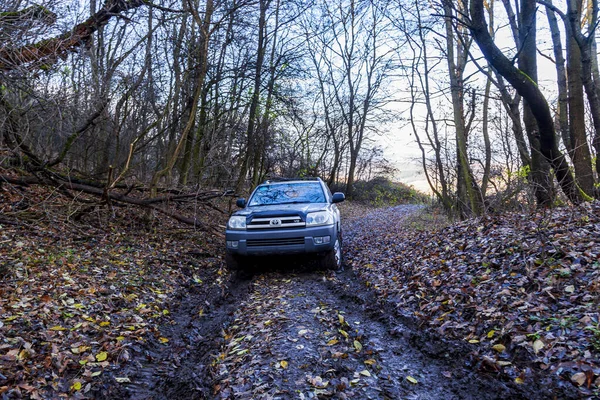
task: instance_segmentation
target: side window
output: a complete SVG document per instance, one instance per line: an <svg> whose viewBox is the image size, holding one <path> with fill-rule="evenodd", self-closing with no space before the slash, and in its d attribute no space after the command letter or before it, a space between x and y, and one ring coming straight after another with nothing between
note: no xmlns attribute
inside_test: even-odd
<svg viewBox="0 0 600 400"><path fill-rule="evenodd" d="M327 196L327 200L330 204L332 200L332 194L327 184L323 183L322 185L324 189L325 193L326 198Z"/></svg>

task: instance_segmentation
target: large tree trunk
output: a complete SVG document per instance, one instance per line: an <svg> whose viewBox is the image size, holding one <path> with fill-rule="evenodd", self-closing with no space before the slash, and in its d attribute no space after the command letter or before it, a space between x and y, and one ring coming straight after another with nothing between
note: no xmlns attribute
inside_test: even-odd
<svg viewBox="0 0 600 400"><path fill-rule="evenodd" d="M511 62L494 43L488 31L484 13L483 0L470 0L470 11L471 23L469 27L484 56L488 61L518 92L529 103L531 111L537 122L539 131L541 152L553 168L562 190L572 203L581 203L584 197L582 192L575 181L564 156L557 147L553 118L548 103L536 84L527 74L514 66Z"/></svg>
<svg viewBox="0 0 600 400"><path fill-rule="evenodd" d="M145 0L108 0L100 10L85 21L77 25L69 32L50 39L45 39L33 44L28 44L18 48L7 47L0 47L0 70L10 71L25 67L29 69L46 68L65 56L70 51L72 51L86 43L93 33L103 26L107 24L111 18L119 16L122 13L146 4Z"/></svg>
<svg viewBox="0 0 600 400"><path fill-rule="evenodd" d="M567 16L569 20L571 29L567 29L567 67L568 87L569 123L570 145L572 153L572 159L575 171L575 176L579 185L584 192L589 195L593 194L594 181L592 167L591 155L587 140L586 129L586 121L584 97L582 69L582 53L575 37L571 32L573 24L578 24L581 16L581 1L569 1ZM591 71L589 71L590 75L587 79L591 79Z"/></svg>
<svg viewBox="0 0 600 400"><path fill-rule="evenodd" d="M553 182L549 165L540 153L539 130L537 122L532 112L528 99L524 97L523 112L523 119L531 150L531 178L536 199L538 205L545 206L549 206L553 203L554 195ZM536 35L535 1L527 0L521 0L519 32L519 43L521 47L518 59L519 68L535 83L537 82Z"/></svg>
<svg viewBox="0 0 600 400"><path fill-rule="evenodd" d="M592 58L597 58L596 54L592 54L592 39L596 32L598 9L597 0L592 0L592 8L588 13L589 23L593 28L587 37L582 34L581 27L581 2L570 0L566 2L568 7L567 16L568 23L567 30L567 36L570 36L574 42L576 42L580 52L580 64L581 68L580 72L581 82L585 88L594 127L594 136L593 143L598 155L600 152L600 100L593 76L593 63ZM593 195L594 191L594 179L591 164L591 156L585 133L581 136L571 138L574 145L574 152L579 158L577 162L574 161L576 167L580 163L580 169L587 168L582 171L583 176L578 178L585 186L582 187L587 194ZM596 157L596 165L597 171L600 175L600 157ZM580 153L575 153L578 149ZM580 172L576 170L577 175Z"/></svg>

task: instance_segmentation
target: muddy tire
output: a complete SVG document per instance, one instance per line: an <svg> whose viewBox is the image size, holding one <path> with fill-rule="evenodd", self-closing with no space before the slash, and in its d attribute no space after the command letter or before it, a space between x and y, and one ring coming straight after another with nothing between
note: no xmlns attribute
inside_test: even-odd
<svg viewBox="0 0 600 400"><path fill-rule="evenodd" d="M239 256L235 256L231 254L227 253L225 258L226 264L229 270L234 271L243 271L247 269L247 263L245 259L243 257Z"/></svg>
<svg viewBox="0 0 600 400"><path fill-rule="evenodd" d="M334 248L319 260L319 266L321 269L332 270L338 270L342 268L343 259L342 258L342 247L341 242L339 238L337 238L334 244Z"/></svg>

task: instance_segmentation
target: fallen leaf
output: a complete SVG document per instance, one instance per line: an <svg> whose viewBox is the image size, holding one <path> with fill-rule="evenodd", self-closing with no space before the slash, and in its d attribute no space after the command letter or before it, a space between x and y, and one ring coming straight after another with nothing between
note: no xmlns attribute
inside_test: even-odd
<svg viewBox="0 0 600 400"><path fill-rule="evenodd" d="M284 360L280 361L280 364L281 368L286 369L288 366L288 362Z"/></svg>
<svg viewBox="0 0 600 400"><path fill-rule="evenodd" d="M82 385L80 381L76 381L71 385L70 389L73 391L79 391L81 389Z"/></svg>
<svg viewBox="0 0 600 400"><path fill-rule="evenodd" d="M360 352L362 349L363 348L361 343L359 341L355 340L354 342L354 346L357 352Z"/></svg>
<svg viewBox="0 0 600 400"><path fill-rule="evenodd" d="M491 347L493 348L493 349L500 353L505 351L506 349L507 348L503 345L501 344L497 344Z"/></svg>
<svg viewBox="0 0 600 400"><path fill-rule="evenodd" d="M127 377L115 377L116 382L121 383L129 383L132 381Z"/></svg>
<svg viewBox="0 0 600 400"><path fill-rule="evenodd" d="M415 384L419 383L417 382L419 381L411 376L407 376L406 379L407 380L412 383Z"/></svg>
<svg viewBox="0 0 600 400"><path fill-rule="evenodd" d="M566 286L564 290L566 294L567 293L574 293L575 289L574 285L570 285Z"/></svg>
<svg viewBox="0 0 600 400"><path fill-rule="evenodd" d="M579 386L581 386L585 383L587 378L585 373L583 372L579 372L574 374L571 376L571 381L575 383Z"/></svg>
<svg viewBox="0 0 600 400"><path fill-rule="evenodd" d="M97 361L101 362L106 360L108 355L108 353L103 351L103 352L98 353L95 357Z"/></svg>
<svg viewBox="0 0 600 400"><path fill-rule="evenodd" d="M68 329L58 325L56 326L54 326L50 328L50 330L55 331L65 331Z"/></svg>
<svg viewBox="0 0 600 400"><path fill-rule="evenodd" d="M536 339L533 344L533 348L536 354L544 347L544 343L539 339Z"/></svg>
<svg viewBox="0 0 600 400"><path fill-rule="evenodd" d="M367 370L363 370L358 373L364 376L371 377L371 375L369 371Z"/></svg>

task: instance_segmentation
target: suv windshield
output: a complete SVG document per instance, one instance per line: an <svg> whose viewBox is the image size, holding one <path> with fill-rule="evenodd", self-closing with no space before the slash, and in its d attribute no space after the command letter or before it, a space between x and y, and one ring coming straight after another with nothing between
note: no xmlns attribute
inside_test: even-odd
<svg viewBox="0 0 600 400"><path fill-rule="evenodd" d="M248 206L255 206L281 204L304 203L322 203L326 202L323 190L318 182L304 182L300 183L284 183L270 184L259 186L256 190L249 202Z"/></svg>

